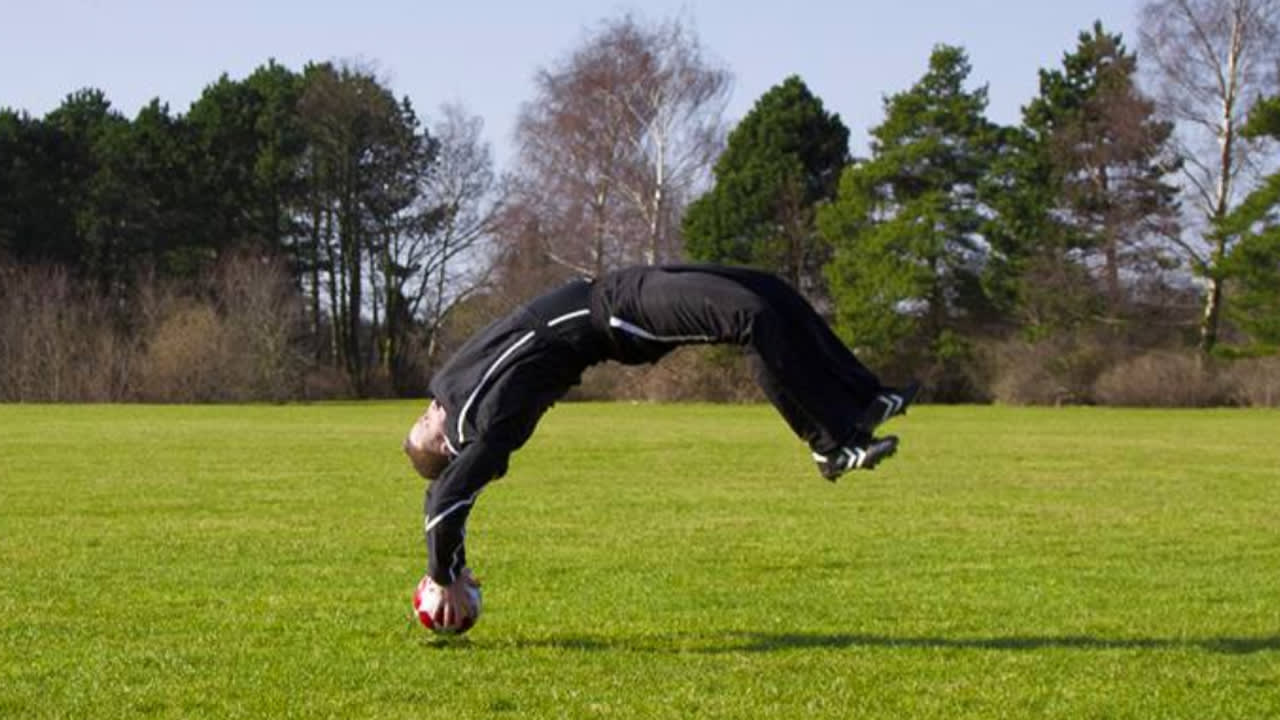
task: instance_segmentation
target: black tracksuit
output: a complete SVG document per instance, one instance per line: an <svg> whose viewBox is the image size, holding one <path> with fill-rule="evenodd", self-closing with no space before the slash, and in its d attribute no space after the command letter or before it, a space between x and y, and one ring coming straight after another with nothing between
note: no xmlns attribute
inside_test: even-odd
<svg viewBox="0 0 1280 720"><path fill-rule="evenodd" d="M695 343L730 343L746 347L757 382L794 431L818 454L834 451L856 434L855 423L882 387L877 377L860 363L801 296L775 275L743 268L683 265L630 268L606 274L594 281L578 280L537 298L473 336L431 380L431 393L447 414L446 437L456 456L426 491L425 530L431 577L439 583L450 584L466 564L464 545L465 522L481 488L506 472L509 455L526 442L543 413L579 381L585 368L608 359L628 364L653 363L679 345Z"/></svg>

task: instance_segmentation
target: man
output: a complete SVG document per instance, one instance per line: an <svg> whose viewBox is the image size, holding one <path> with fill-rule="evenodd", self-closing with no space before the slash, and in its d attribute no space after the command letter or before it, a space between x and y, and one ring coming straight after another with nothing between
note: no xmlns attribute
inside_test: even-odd
<svg viewBox="0 0 1280 720"><path fill-rule="evenodd" d="M897 450L896 436L874 437L876 426L906 410L919 388L914 383L900 390L886 387L850 353L800 295L775 275L749 269L714 266L680 265L636 267L609 273L593 281L577 280L537 298L473 336L431 380L432 402L405 439L404 449L418 473L432 481L426 495L424 524L431 578L441 587L441 600L433 619L442 627L455 627L474 614L463 586L474 581L467 569L464 544L465 522L480 490L506 472L509 455L525 443L543 413L577 383L586 367L608 360L630 364L653 363L678 346L695 343L732 343L746 348L758 385L797 435L809 444L821 475L832 481L850 469L871 469Z"/></svg>

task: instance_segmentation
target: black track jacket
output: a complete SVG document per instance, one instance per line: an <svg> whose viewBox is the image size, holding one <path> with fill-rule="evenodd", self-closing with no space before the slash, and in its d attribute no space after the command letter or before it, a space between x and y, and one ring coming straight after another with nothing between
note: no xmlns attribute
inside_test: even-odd
<svg viewBox="0 0 1280 720"><path fill-rule="evenodd" d="M717 341L710 337L655 337L643 328L653 326L640 300L646 278L657 268L637 267L609 273L594 281L577 280L536 299L491 324L467 341L432 379L429 390L447 412L446 437L456 456L426 492L424 526L430 576L438 583L450 584L466 565L464 541L466 519L482 488L506 472L510 455L528 440L541 416L576 383L587 367L610 359L629 365L654 362L680 344ZM699 271L734 277L734 269L691 265L661 267L661 272Z"/></svg>

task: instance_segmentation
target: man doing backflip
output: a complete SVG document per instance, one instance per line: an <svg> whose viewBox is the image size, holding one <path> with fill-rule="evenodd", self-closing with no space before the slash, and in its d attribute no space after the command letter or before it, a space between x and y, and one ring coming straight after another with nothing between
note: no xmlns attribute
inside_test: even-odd
<svg viewBox="0 0 1280 720"><path fill-rule="evenodd" d="M808 444L822 476L833 481L848 470L871 469L897 450L896 436L875 437L876 426L905 411L919 389L915 383L900 389L888 388L850 352L799 294L775 275L743 268L705 265L639 266L611 272L593 280L578 280L543 295L493 323L468 340L431 380L432 402L404 441L404 449L419 475L432 480L426 495L424 524L430 576L442 589L434 620L442 627L457 627L474 614L462 584L474 582L466 565L464 538L466 519L482 488L506 472L509 455L525 443L544 412L578 382L586 367L609 360L630 364L653 363L678 346L697 343L736 344L746 349L755 380L795 433Z"/></svg>

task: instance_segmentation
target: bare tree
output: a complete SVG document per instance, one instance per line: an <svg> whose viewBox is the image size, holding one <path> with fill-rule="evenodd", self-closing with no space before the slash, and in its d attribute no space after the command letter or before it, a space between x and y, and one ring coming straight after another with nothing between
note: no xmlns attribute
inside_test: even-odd
<svg viewBox="0 0 1280 720"><path fill-rule="evenodd" d="M479 257L494 230L505 204L506 191L495 175L491 146L482 139L483 119L469 114L460 104L445 104L440 109L440 118L433 126L433 134L441 146L436 163L426 179L423 191L424 202L438 209L439 219L432 232L406 248L405 260L418 268L415 289L409 300L409 313L422 322L427 336L427 360L433 365L439 353L439 331L450 309L482 286L488 269Z"/></svg>
<svg viewBox="0 0 1280 720"><path fill-rule="evenodd" d="M704 56L698 39L678 21L667 20L651 28L640 27L630 15L607 25L601 41L638 66L637 81L633 86L607 88L606 108L633 120L634 133L630 138L638 162L620 167L622 172L615 178L617 186L641 218L647 232L643 260L653 264L674 254L669 242L675 219L672 212L676 204L687 200L698 181L705 180L712 161L722 147L724 135L723 113L732 81L729 72L710 63Z"/></svg>
<svg viewBox="0 0 1280 720"><path fill-rule="evenodd" d="M283 259L241 251L222 260L214 276L224 332L235 349L234 360L229 365L235 366L238 381L228 392L239 394L242 399L283 401L303 395L303 380L307 364L297 340L304 326L302 295L294 285Z"/></svg>
<svg viewBox="0 0 1280 720"><path fill-rule="evenodd" d="M64 268L39 266L19 267L0 261L0 402L120 401L128 399L138 354L138 344L118 329L110 316L108 298L80 285Z"/></svg>
<svg viewBox="0 0 1280 720"><path fill-rule="evenodd" d="M1188 193L1204 228L1197 242L1182 237L1174 240L1206 282L1204 305L1200 325L1200 348L1207 352L1216 344L1221 314L1222 286L1219 269L1228 249L1228 237L1214 231L1240 197L1237 181L1252 166L1251 145L1240 137L1240 129L1250 107L1260 97L1274 95L1277 85L1277 63L1280 59L1280 0L1150 0L1142 7L1140 19L1141 52L1154 80L1156 97L1165 113L1178 124L1178 136Z"/></svg>
<svg viewBox="0 0 1280 720"><path fill-rule="evenodd" d="M623 118L605 113L593 99L603 96L609 86L632 82L602 49L590 46L576 53L558 71L540 71L535 78L537 98L523 107L516 130L519 146L519 166L513 182L520 203L535 216L548 241L545 250L554 261L582 274L598 274L618 261L620 238L619 202L613 180L619 166L629 160L627 138L633 131L617 125Z"/></svg>
<svg viewBox="0 0 1280 720"><path fill-rule="evenodd" d="M542 70L536 75L537 94L522 110L517 127L520 162L513 182L526 219L519 226L542 237L549 258L575 271L593 276L624 262L656 262L674 255L672 234L682 206L699 180L704 179L724 132L721 118L729 87L729 74L706 60L695 36L676 20L646 26L628 15L605 22L585 43L551 70Z"/></svg>

